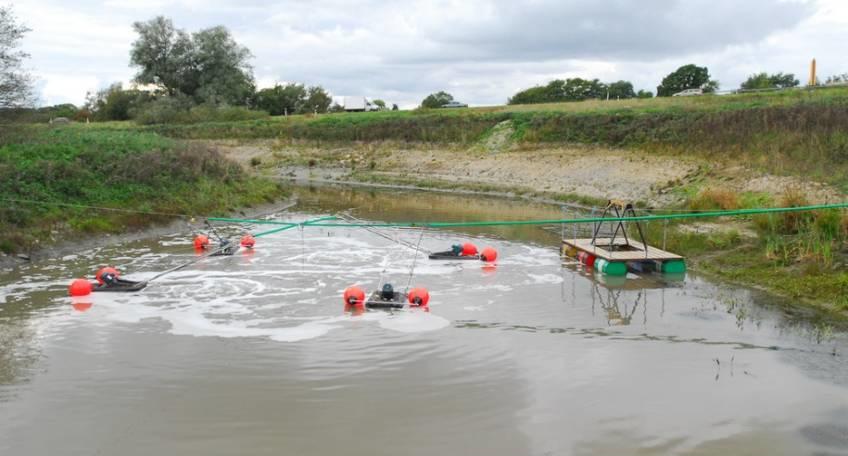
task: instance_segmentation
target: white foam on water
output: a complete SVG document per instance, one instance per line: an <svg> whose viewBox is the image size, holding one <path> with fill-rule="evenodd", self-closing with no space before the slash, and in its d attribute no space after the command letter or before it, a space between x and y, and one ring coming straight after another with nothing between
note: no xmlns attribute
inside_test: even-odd
<svg viewBox="0 0 848 456"><path fill-rule="evenodd" d="M382 328L405 333L411 333L433 331L442 329L451 325L449 320L431 313L415 309L409 311L393 313L386 318L379 320L379 324Z"/></svg>
<svg viewBox="0 0 848 456"><path fill-rule="evenodd" d="M528 273L527 276L531 279L530 283L535 284L560 284L563 280L562 276L554 274L534 274Z"/></svg>

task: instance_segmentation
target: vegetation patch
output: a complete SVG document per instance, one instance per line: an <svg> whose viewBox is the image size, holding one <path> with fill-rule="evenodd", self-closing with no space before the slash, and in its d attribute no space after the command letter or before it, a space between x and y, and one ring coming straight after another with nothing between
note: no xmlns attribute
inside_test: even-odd
<svg viewBox="0 0 848 456"><path fill-rule="evenodd" d="M30 250L38 245L77 233L91 234L116 232L172 219L167 214L224 214L236 208L273 200L282 194L276 183L248 176L240 166L222 157L216 150L197 144L187 145L155 134L135 131L65 127L52 129L41 128L24 141L0 146L0 240L0 247L7 253Z"/></svg>

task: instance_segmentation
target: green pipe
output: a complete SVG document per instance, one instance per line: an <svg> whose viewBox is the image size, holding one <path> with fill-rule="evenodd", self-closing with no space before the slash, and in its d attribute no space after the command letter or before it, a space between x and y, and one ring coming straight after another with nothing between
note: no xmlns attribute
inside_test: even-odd
<svg viewBox="0 0 848 456"><path fill-rule="evenodd" d="M325 220L334 220L337 218L334 216L326 216L308 220L300 223L288 223L287 226L266 231L255 234L254 237L261 237L267 235L272 234L294 228L298 226L309 226L313 223Z"/></svg>
<svg viewBox="0 0 848 456"><path fill-rule="evenodd" d="M801 212L806 211L848 208L848 203L801 206L796 207L745 209L725 211L715 211L695 213L683 213L659 215L651 215L617 218L610 217L606 218L600 217L573 219L555 219L533 220L503 221L453 222L399 222L354 224L344 223L310 223L309 226L320 227L373 227L378 228L391 227L430 228L463 227L496 226L527 225L573 224L582 223L655 221L681 219L718 217L731 216L739 216L776 213Z"/></svg>
<svg viewBox="0 0 848 456"><path fill-rule="evenodd" d="M256 238L268 235L287 230L294 228L299 225L289 225L291 226L286 226L266 231L258 233L254 235L253 234L254 238Z"/></svg>

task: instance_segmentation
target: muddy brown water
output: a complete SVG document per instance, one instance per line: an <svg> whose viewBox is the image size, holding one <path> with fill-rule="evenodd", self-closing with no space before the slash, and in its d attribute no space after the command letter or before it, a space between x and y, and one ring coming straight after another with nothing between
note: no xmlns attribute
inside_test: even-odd
<svg viewBox="0 0 848 456"><path fill-rule="evenodd" d="M630 276L624 283L611 282L559 259L556 230L512 227L458 231L385 230L388 235L437 251L463 241L496 248L500 255L494 269L477 262L436 262L418 257L411 285L428 287L432 296L430 310L344 314L340 295L351 283L372 290L385 280L405 289L414 253L362 229L322 228L296 229L261 238L254 252L206 260L168 275L136 294L99 294L73 303L65 294L70 278L90 273L105 262L118 265L129 278L145 279L193 257L190 233L180 232L93 249L0 273L0 455L297 454L393 455L476 454L498 455L639 454L848 454L848 336L842 323L814 315L789 315L778 298L697 277ZM326 188L297 188L300 204L281 217L290 221L346 211L367 220L454 220L556 218L559 208L522 201L429 193Z"/></svg>

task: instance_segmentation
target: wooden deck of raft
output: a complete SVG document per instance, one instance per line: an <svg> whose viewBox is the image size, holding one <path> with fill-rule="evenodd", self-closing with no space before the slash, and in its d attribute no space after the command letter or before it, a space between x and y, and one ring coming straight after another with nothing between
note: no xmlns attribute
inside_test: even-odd
<svg viewBox="0 0 848 456"><path fill-rule="evenodd" d="M610 246L610 239L601 238L595 240L595 244L592 246L592 239L563 239L563 244L567 247L571 247L577 250L589 253L598 258L604 259L610 262L621 262L653 260L662 262L676 260L682 260L683 257L642 243L634 240L630 240L628 250L611 250L607 248ZM625 246L627 244L623 238L615 238L614 246Z"/></svg>

